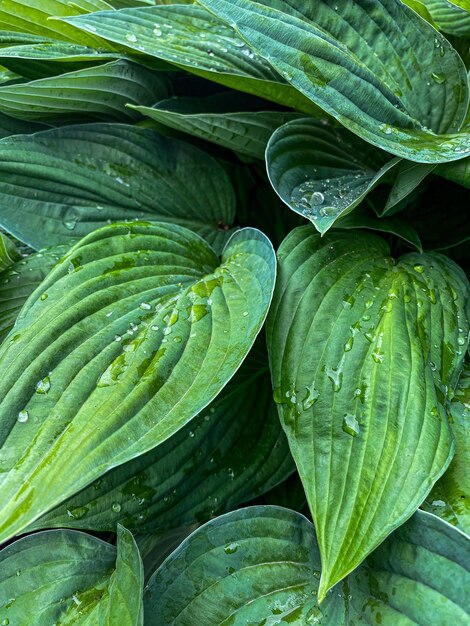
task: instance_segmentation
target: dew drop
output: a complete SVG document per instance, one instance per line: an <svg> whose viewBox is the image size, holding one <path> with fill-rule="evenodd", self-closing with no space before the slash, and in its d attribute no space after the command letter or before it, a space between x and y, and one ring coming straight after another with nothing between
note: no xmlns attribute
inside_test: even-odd
<svg viewBox="0 0 470 626"><path fill-rule="evenodd" d="M226 545L224 549L224 552L229 555L234 554L238 549L240 547L238 543L230 543Z"/></svg>
<svg viewBox="0 0 470 626"><path fill-rule="evenodd" d="M48 294L47 293L43 293L40 297L40 300L43 301L47 299L48 298Z"/></svg>
<svg viewBox="0 0 470 626"><path fill-rule="evenodd" d="M244 311L243 313L243 317L247 317L248 315L248 311Z"/></svg>
<svg viewBox="0 0 470 626"><path fill-rule="evenodd" d="M417 272L422 274L425 270L425 267L423 265L417 264L415 265L414 265L413 269Z"/></svg>
<svg viewBox="0 0 470 626"><path fill-rule="evenodd" d="M46 376L41 380L36 383L35 390L37 394L41 394L44 395L48 393L51 387L50 380L48 376Z"/></svg>
<svg viewBox="0 0 470 626"><path fill-rule="evenodd" d="M151 310L151 305L145 302L142 302L139 306L140 309L145 310Z"/></svg>
<svg viewBox="0 0 470 626"><path fill-rule="evenodd" d="M324 201L324 197L323 193L319 192L314 192L310 198L310 202L311 206L315 206L322 205Z"/></svg>
<svg viewBox="0 0 470 626"><path fill-rule="evenodd" d="M112 504L112 511L116 513L119 513L121 510L121 505L118 503L116 502Z"/></svg>
<svg viewBox="0 0 470 626"><path fill-rule="evenodd" d="M125 37L128 42L135 43L137 42L137 38L135 34L131 33L127 33Z"/></svg>
<svg viewBox="0 0 470 626"><path fill-rule="evenodd" d="M355 416L346 414L343 419L342 426L342 430L346 433L352 436L357 436L360 430L359 424Z"/></svg>
<svg viewBox="0 0 470 626"><path fill-rule="evenodd" d="M434 71L431 75L433 80L438 84L443 84L446 80L446 78L444 74L440 73L434 73Z"/></svg>
<svg viewBox="0 0 470 626"><path fill-rule="evenodd" d="M26 422L29 418L29 414L27 410L23 410L18 413L17 421L22 423Z"/></svg>
<svg viewBox="0 0 470 626"><path fill-rule="evenodd" d="M316 624L320 624L321 623L323 618L323 614L319 607L316 606L311 609L308 612L306 616L306 623L308 626L312 626Z"/></svg>

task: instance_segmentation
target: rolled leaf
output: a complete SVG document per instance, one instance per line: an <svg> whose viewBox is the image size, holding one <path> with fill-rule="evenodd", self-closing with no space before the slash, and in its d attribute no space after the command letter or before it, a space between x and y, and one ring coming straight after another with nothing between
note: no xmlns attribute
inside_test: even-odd
<svg viewBox="0 0 470 626"><path fill-rule="evenodd" d="M462 270L446 257L434 253L423 255L411 253L394 262L383 239L365 234L338 231L322 238L309 226L292 230L279 249L279 277L268 321L268 341L275 399L305 490L315 524L322 558L322 577L319 594L322 601L328 589L359 565L364 558L415 511L450 462L455 447L447 416L447 396L455 388L463 365L463 350L470 327L470 288Z"/></svg>
<svg viewBox="0 0 470 626"><path fill-rule="evenodd" d="M76 531L65 530L47 531L25 537L10 545L0 552L0 621L3 625L28 624L33 617L35 626L49 626L56 623L84 626L110 626L118 623L123 626L142 626L142 595L143 577L141 560L132 535L124 527L119 527L117 553L115 547L96 538Z"/></svg>
<svg viewBox="0 0 470 626"><path fill-rule="evenodd" d="M276 130L269 141L266 153L267 170L272 185L280 197L291 209L310 220L320 233L325 233L341 217L351 212L386 174L389 170L398 164L399 160L363 141L343 128L337 128L327 123L309 118L291 121Z"/></svg>
<svg viewBox="0 0 470 626"><path fill-rule="evenodd" d="M393 154L415 161L433 163L457 160L470 154L469 131L460 132L468 106L469 93L465 68L459 56L446 39L410 9L396 0L338 3L334 0L307 3L302 0L200 0L202 4L233 28L253 51L265 59L294 87L350 130L367 141ZM414 76L413 85L408 76Z"/></svg>
<svg viewBox="0 0 470 626"><path fill-rule="evenodd" d="M233 223L235 215L235 195L228 176L218 162L197 148L178 140L162 137L153 131L125 125L93 124L54 129L34 136L13 137L2 141L0 152L0 225L21 240L36 248L62 243L71 238L81 237L112 221L142 219L174 222L190 228L206 238L220 251L226 241L226 232Z"/></svg>
<svg viewBox="0 0 470 626"><path fill-rule="evenodd" d="M178 431L212 401L240 366L261 328L271 300L275 276L275 256L269 240L256 229L240 229L230 238L220 261L207 242L181 226L135 222L101 228L77 243L28 300L13 330L0 348L1 493L0 540L13 536L49 510L108 471L152 449Z"/></svg>

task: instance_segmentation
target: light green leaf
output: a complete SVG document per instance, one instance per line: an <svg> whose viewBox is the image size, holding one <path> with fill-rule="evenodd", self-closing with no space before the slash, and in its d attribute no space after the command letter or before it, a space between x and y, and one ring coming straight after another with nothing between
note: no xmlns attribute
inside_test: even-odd
<svg viewBox="0 0 470 626"><path fill-rule="evenodd" d="M142 622L142 594L143 578L140 557L131 534L123 528L118 527L117 559L115 547L96 538L77 531L63 530L47 531L27 536L4 548L0 553L0 623L4 625L20 625L49 626L53 624L85 626L106 626L111 623L123 626L140 626ZM127 587L126 596L122 596L122 583ZM108 617L119 616L118 621L111 622Z"/></svg>
<svg viewBox="0 0 470 626"><path fill-rule="evenodd" d="M336 231L322 238L309 227L301 227L291 232L278 250L279 277L268 321L268 342L275 399L314 519L323 565L319 596L323 600L328 589L349 573L418 507L449 463L454 451L453 436L447 420L446 395L455 388L463 365L463 353L470 327L470 288L462 270L446 257L433 253L422 255L411 253L394 262L383 239L367 234Z"/></svg>
<svg viewBox="0 0 470 626"><path fill-rule="evenodd" d="M72 237L81 237L110 221L143 219L174 222L190 228L206 238L220 251L235 217L235 195L228 176L216 160L190 144L161 136L150 130L115 124L90 124L50 130L30 137L20 136L4 139L0 144L0 225L21 240L36 248L63 242Z"/></svg>
<svg viewBox="0 0 470 626"><path fill-rule="evenodd" d="M212 401L240 366L261 328L271 300L275 276L275 257L269 240L256 229L242 229L233 234L223 252L221 263L207 243L191 231L173 224L135 223L113 225L96 231L77 243L28 300L13 330L0 349L1 488L3 505L0 515L0 541L17 534L43 514L111 469L156 447L175 433Z"/></svg>
<svg viewBox="0 0 470 626"><path fill-rule="evenodd" d="M30 528L70 527L98 531L114 530L118 521L139 532L160 532L180 526L203 522L261 494L286 478L294 471L294 466L273 400L265 350L258 350L250 355L234 378L214 401L186 426L154 450L110 471L88 487L36 521Z"/></svg>
<svg viewBox="0 0 470 626"><path fill-rule="evenodd" d="M280 197L291 209L310 220L318 231L323 234L342 216L351 212L364 198L367 194L400 160L370 145L343 128L338 128L325 122L307 118L289 122L275 131L270 140L266 152L267 171L272 185Z"/></svg>
<svg viewBox="0 0 470 626"><path fill-rule="evenodd" d="M41 282L52 268L71 247L73 240L69 243L61 244L38 252L20 260L16 260L7 268L0 272L0 343L4 339L13 326L22 307L28 298Z"/></svg>
<svg viewBox="0 0 470 626"><path fill-rule="evenodd" d="M438 29L437 25L434 22L430 13L428 9L425 5L422 0L400 0L405 4L412 9L419 15L435 28Z"/></svg>
<svg viewBox="0 0 470 626"><path fill-rule="evenodd" d="M460 37L466 37L470 36L470 7L465 8L457 6L458 3L447 0L419 0L429 12L437 27L444 32Z"/></svg>
<svg viewBox="0 0 470 626"><path fill-rule="evenodd" d="M448 469L431 491L422 508L431 512L441 517L470 535L470 476L468 470L470 462L470 366L468 361L461 376L453 399L450 405L450 418L452 427L456 440L456 453Z"/></svg>
<svg viewBox="0 0 470 626"><path fill-rule="evenodd" d="M212 81L274 101L318 116L319 110L313 103L285 81L264 59L252 52L234 32L200 6L192 5L174 4L169 6L160 6L125 9L118 11L107 11L65 19L69 23L87 33L95 33L112 43L122 45L139 53L158 58Z"/></svg>
<svg viewBox="0 0 470 626"><path fill-rule="evenodd" d="M420 512L398 530L361 566L319 606L317 597L320 572L320 558L313 525L300 514L290 510L272 506L257 506L234 511L209 522L190 535L160 567L151 578L144 593L145 623L149 626L244 626L248 624L310 626L321 623L330 626L351 626L362 623L392 626L446 626L451 623L467 624L470 617L466 588L470 582L470 543L466 536L434 516Z"/></svg>
<svg viewBox="0 0 470 626"><path fill-rule="evenodd" d="M290 84L349 129L367 141L391 153L414 161L435 163L460 159L470 153L469 131L459 133L467 111L469 94L465 68L461 59L446 39L410 9L396 0L380 0L367 9L357 2L338 4L331 0L308 3L301 0L266 0L260 3L249 0L200 0L202 4L231 26L254 51L268 61Z"/></svg>
<svg viewBox="0 0 470 626"><path fill-rule="evenodd" d="M193 98L174 98L162 101L151 107L131 106L138 112L166 126L198 137L220 145L245 155L260 159L264 159L265 152L268 141L273 132L288 121L299 117L299 114L293 112L260 110L256 111L244 110L243 102L238 102L239 98L232 92L208 97L203 99Z"/></svg>
<svg viewBox="0 0 470 626"><path fill-rule="evenodd" d="M138 117L133 111L124 105L131 103L142 103L151 104L167 95L167 86L165 80L158 74L150 71L139 65L120 60L102 65L67 73L60 76L40 79L31 82L0 86L0 111L16 118L27 120L71 120L75 122L82 118L109 119L121 121Z"/></svg>
<svg viewBox="0 0 470 626"><path fill-rule="evenodd" d="M108 590L109 594L109 599L107 603L100 603L98 617L98 626L143 626L143 598L142 593L144 581L144 574L142 562L137 545L131 533L121 525L117 525L118 549L115 573L111 576Z"/></svg>
<svg viewBox="0 0 470 626"><path fill-rule="evenodd" d="M96 46L101 44L102 40L92 34L83 33L59 20L49 19L52 17L80 15L84 13L109 9L112 6L103 0L54 0L2 0L0 8L0 30L28 33L86 45Z"/></svg>

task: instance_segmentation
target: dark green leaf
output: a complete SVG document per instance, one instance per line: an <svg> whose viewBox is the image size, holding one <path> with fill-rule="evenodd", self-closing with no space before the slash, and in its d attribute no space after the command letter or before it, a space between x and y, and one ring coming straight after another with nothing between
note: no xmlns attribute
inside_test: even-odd
<svg viewBox="0 0 470 626"><path fill-rule="evenodd" d="M99 531L114 530L117 522L140 532L160 532L180 526L203 522L265 492L292 473L294 466L273 400L265 350L259 350L251 354L233 379L209 407L172 437L155 449L115 469L35 522L30 528L71 527Z"/></svg>
<svg viewBox="0 0 470 626"><path fill-rule="evenodd" d="M153 108L137 106L132 107L140 113L166 126L199 137L248 156L263 159L268 141L273 132L288 121L297 118L299 114L292 112L261 110L255 111L243 110L243 106L237 105L237 96L232 93L223 93L203 99L189 98L174 98L161 101Z"/></svg>
<svg viewBox="0 0 470 626"><path fill-rule="evenodd" d="M0 111L15 118L27 120L74 120L82 118L108 119L121 121L138 117L126 104L130 103L151 104L167 95L167 84L161 76L138 65L120 60L102 65L67 73L60 76L40 79L27 83L0 86Z"/></svg>
<svg viewBox="0 0 470 626"><path fill-rule="evenodd" d="M319 232L324 233L342 216L352 211L389 170L395 166L400 160L370 145L343 128L337 128L325 122L306 118L289 122L274 132L269 142L266 154L268 175L274 188L281 198L291 209L310 220Z"/></svg>
<svg viewBox="0 0 470 626"><path fill-rule="evenodd" d="M271 300L276 270L275 256L269 240L256 229L237 230L224 249L221 262L206 242L190 231L177 225L136 222L114 225L95 231L76 244L27 301L12 332L0 348L1 493L3 506L0 515L1 541L18 533L37 518L114 467L143 454L169 438L213 400L240 366L261 328Z"/></svg>
<svg viewBox="0 0 470 626"><path fill-rule="evenodd" d="M470 189L470 157L457 162L439 165L436 169L435 173L451 181L464 186Z"/></svg>
<svg viewBox="0 0 470 626"><path fill-rule="evenodd" d="M337 4L335 0L323 0L313 3L297 0L200 0L202 4L231 26L254 51L269 62L289 83L349 129L367 141L394 154L411 160L434 163L460 159L470 153L469 131L459 133L467 111L469 94L465 66L447 40L410 9L396 0L382 0L371 3L350 2Z"/></svg>
<svg viewBox="0 0 470 626"><path fill-rule="evenodd" d="M394 170L394 182L385 206L381 215L389 215L394 213L401 208L400 203L415 190L424 179L437 167L433 164L427 164L415 163L408 161L401 161Z"/></svg>
<svg viewBox="0 0 470 626"><path fill-rule="evenodd" d="M279 247L279 277L268 321L268 340L275 398L304 487L316 527L323 567L319 596L322 600L328 589L355 568L387 535L411 515L449 464L455 448L447 419L446 395L455 388L461 371L470 323L470 288L462 271L452 261L438 254L407 254L398 261L391 259L385 241L373 235L336 232L322 238L309 227L295 229Z"/></svg>
<svg viewBox="0 0 470 626"><path fill-rule="evenodd" d="M467 537L446 523L429 514L420 512L398 530L361 566L342 585L335 588L318 607L317 597L320 572L320 558L313 525L298 513L274 506L258 506L235 511L211 521L191 534L160 567L150 580L144 594L145 622L147 626L231 626L289 624L304 626L323 624L327 626L353 626L361 624L383 624L389 626L447 626L451 624L467 624L470 619L470 608L466 591L470 581L470 543Z"/></svg>
<svg viewBox="0 0 470 626"><path fill-rule="evenodd" d="M233 223L235 215L235 197L229 178L218 162L195 147L180 141L163 137L152 131L124 125L94 124L55 129L32 136L6 138L0 144L0 225L23 241L36 248L63 242L72 237L81 237L110 221L142 219L168 221L186 226L204 236L219 252L226 239L226 232Z"/></svg>
<svg viewBox="0 0 470 626"><path fill-rule="evenodd" d="M0 139L8 136L25 133L26 134L37 132L47 128L45 125L31 122L27 122L13 118L4 114L0 113Z"/></svg>
<svg viewBox="0 0 470 626"><path fill-rule="evenodd" d="M13 326L20 311L26 301L52 268L71 247L73 240L69 243L58 245L31 255L20 260L16 260L10 267L0 272L0 342L4 339Z"/></svg>

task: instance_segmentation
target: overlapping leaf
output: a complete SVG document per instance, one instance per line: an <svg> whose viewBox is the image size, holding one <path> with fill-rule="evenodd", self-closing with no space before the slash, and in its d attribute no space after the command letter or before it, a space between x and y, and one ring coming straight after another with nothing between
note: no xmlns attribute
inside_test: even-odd
<svg viewBox="0 0 470 626"><path fill-rule="evenodd" d="M293 230L279 249L280 274L268 321L268 340L275 398L302 481L316 527L323 564L320 599L328 589L355 568L387 535L411 515L446 468L454 452L453 438L447 419L446 395L455 388L462 366L470 323L469 285L461 269L444 256L409 254L394 262L383 239L374 236L337 232L322 238L309 226Z"/></svg>
<svg viewBox="0 0 470 626"><path fill-rule="evenodd" d="M130 118L135 119L137 114L125 105L129 103L151 104L167 95L167 86L163 78L141 66L121 60L64 74L60 76L40 79L31 82L0 86L0 111L10 116L28 121L33 120L46 121L50 119L57 120L74 120L84 118L104 119L122 121Z"/></svg>
<svg viewBox="0 0 470 626"><path fill-rule="evenodd" d="M49 19L55 17L80 15L84 13L109 9L112 6L103 0L79 0L72 2L68 0L42 0L38 1L26 0L3 0L0 9L0 30L34 34L71 42L94 46L101 43L98 37L91 34L81 32L58 20Z"/></svg>
<svg viewBox="0 0 470 626"><path fill-rule="evenodd" d="M0 552L0 620L3 625L30 624L37 626L49 626L53 624L76 624L80 626L110 626L118 623L123 626L142 626L142 595L143 577L141 560L132 535L122 527L118 527L117 556L115 547L96 538L76 531L65 530L47 531L20 539Z"/></svg>
<svg viewBox="0 0 470 626"><path fill-rule="evenodd" d="M20 260L18 259L7 268L0 272L0 343L13 326L22 307L28 298L42 281L55 264L64 256L71 246L73 240L68 244L60 244L51 248L43 250Z"/></svg>
<svg viewBox="0 0 470 626"><path fill-rule="evenodd" d="M201 7L194 5L173 4L169 6L158 6L100 12L66 19L68 23L87 33L95 33L110 42L125 46L142 54L158 58L208 79L309 113L318 114L318 108L308 99L290 85L262 58L256 54L236 35L234 31Z"/></svg>
<svg viewBox="0 0 470 626"><path fill-rule="evenodd" d="M115 469L35 522L32 528L69 527L99 531L114 530L119 521L128 528L143 532L159 532L207 520L265 492L292 473L294 466L273 402L265 352L258 349L254 355L250 355L235 377L215 400L199 415L172 437L154 450Z"/></svg>
<svg viewBox="0 0 470 626"><path fill-rule="evenodd" d="M470 6L466 9L462 7L458 6L458 2L453 2L449 0L419 0L420 4L424 5L437 27L444 32L461 37L466 37L470 36Z"/></svg>
<svg viewBox="0 0 470 626"><path fill-rule="evenodd" d="M436 484L426 500L423 507L458 527L465 532L470 535L470 478L468 470L470 459L470 365L467 363L459 381L455 395L450 406L450 416L452 427L456 440L456 452L449 467L443 476Z"/></svg>
<svg viewBox="0 0 470 626"><path fill-rule="evenodd" d="M0 232L0 272L2 272L13 264L14 262L19 260L20 255L15 246L13 242L4 234Z"/></svg>
<svg viewBox="0 0 470 626"><path fill-rule="evenodd" d="M218 162L195 147L177 140L162 137L152 131L125 125L94 124L55 129L35 135L4 139L0 145L0 225L23 241L36 248L61 243L72 237L80 237L111 221L140 219L170 221L189 227L208 239L219 252L225 242L226 232L233 223L235 212L235 197L229 178Z"/></svg>
<svg viewBox="0 0 470 626"><path fill-rule="evenodd" d="M296 119L299 115L293 112L261 110L256 111L244 110L243 101L239 103L239 98L234 99L234 93L225 93L203 99L189 98L175 98L161 101L153 108L137 106L132 107L140 113L166 126L201 138L215 143L245 155L260 159L264 159L265 152L268 141L274 131L289 120Z"/></svg>
<svg viewBox="0 0 470 626"><path fill-rule="evenodd" d="M194 233L179 226L156 223L116 224L96 231L77 243L28 300L13 330L0 349L1 492L0 535L2 541L18 533L37 518L109 470L156 447L178 431L220 392L243 361L262 325L270 303L275 277L275 255L267 238L258 231L250 228L237 231L226 245L221 262L208 244Z"/></svg>
<svg viewBox="0 0 470 626"><path fill-rule="evenodd" d="M342 128L337 128L327 123L308 118L288 122L276 130L270 139L266 153L267 170L271 183L280 197L291 209L310 220L319 232L324 233L342 216L352 211L375 185L397 164L399 160L369 144Z"/></svg>
<svg viewBox="0 0 470 626"><path fill-rule="evenodd" d="M360 623L420 626L430 623L443 626L450 622L466 624L470 618L470 609L465 590L470 581L470 550L467 538L444 522L426 513L418 513L385 542L373 555L319 606L317 597L320 572L320 557L313 526L299 513L278 507L262 506L239 510L213 520L193 533L160 567L150 580L144 594L146 624L150 626L204 626L289 623L298 626L325 624L329 626L352 626Z"/></svg>
<svg viewBox="0 0 470 626"><path fill-rule="evenodd" d="M469 95L465 68L459 56L446 39L406 6L395 0L381 0L373 3L355 2L339 4L332 0L310 3L299 0L200 0L202 4L232 27L253 50L268 61L289 83L349 129L367 141L393 154L417 161L430 163L450 161L462 158L470 153L469 131L459 133L467 111Z"/></svg>

